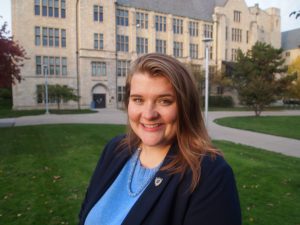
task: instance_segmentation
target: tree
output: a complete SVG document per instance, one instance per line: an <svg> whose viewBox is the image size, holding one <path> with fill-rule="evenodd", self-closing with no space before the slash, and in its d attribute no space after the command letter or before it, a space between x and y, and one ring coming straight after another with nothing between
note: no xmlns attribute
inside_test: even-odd
<svg viewBox="0 0 300 225"><path fill-rule="evenodd" d="M1 24L0 33L0 88L10 88L13 83L14 85L16 81L20 82L21 80L20 69L23 65L22 63L24 59L27 59L25 50L17 43L15 41L14 42L12 37L7 37L8 33L10 33L6 30L7 26L7 25L6 21L2 26Z"/></svg>
<svg viewBox="0 0 300 225"><path fill-rule="evenodd" d="M190 72L194 77L196 84L198 90L200 95L202 95L202 85L204 81L205 83L205 78L204 71L201 70L201 66L196 64L188 63L187 62L186 66L189 70Z"/></svg>
<svg viewBox="0 0 300 225"><path fill-rule="evenodd" d="M281 97L286 92L287 88L295 77L289 76L278 78L278 75L282 74L287 71L287 67L283 65L284 61L281 54L283 49L275 49L270 45L265 43L257 42L252 48L245 53L239 50L236 64L234 66L232 77L234 87L236 88L241 103L250 107L254 110L256 116L259 116L266 106L275 101L279 97Z"/></svg>
<svg viewBox="0 0 300 225"><path fill-rule="evenodd" d="M298 77L297 78L290 86L288 90L288 93L287 98L290 98L300 100L300 56L298 56L288 67L288 72L291 74L295 74L293 75Z"/></svg>
<svg viewBox="0 0 300 225"><path fill-rule="evenodd" d="M63 102L67 102L71 100L76 101L80 100L79 99L79 98L75 93L74 95L75 90L73 88L63 85L56 84L54 85L48 85L48 93L49 99L51 102L55 102L57 105L57 109L60 110L60 104ZM45 96L45 85L39 85L37 89L37 91L38 101L41 102L44 100Z"/></svg>

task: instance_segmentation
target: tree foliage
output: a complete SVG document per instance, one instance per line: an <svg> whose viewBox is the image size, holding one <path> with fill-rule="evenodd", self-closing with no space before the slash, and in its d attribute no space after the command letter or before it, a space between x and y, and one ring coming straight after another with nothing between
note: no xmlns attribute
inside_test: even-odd
<svg viewBox="0 0 300 225"><path fill-rule="evenodd" d="M17 43L14 41L12 37L7 37L8 33L7 28L7 23L5 22L0 28L0 87L8 88L17 81L20 82L21 80L20 69L23 65L22 63L24 59L27 59L25 50Z"/></svg>
<svg viewBox="0 0 300 225"><path fill-rule="evenodd" d="M290 86L288 92L287 98L290 98L300 100L300 56L298 56L288 67L288 72L294 75L295 76L297 76L297 78Z"/></svg>
<svg viewBox="0 0 300 225"><path fill-rule="evenodd" d="M238 52L237 63L235 64L232 76L233 84L237 91L241 103L250 107L254 110L256 116L259 116L266 106L275 101L278 97L282 97L287 90L287 88L295 78L294 76L284 76L278 79L278 75L287 72L287 67L283 65L284 61L281 54L283 49L277 49L266 43L257 42L251 49L244 53L240 50Z"/></svg>
<svg viewBox="0 0 300 225"><path fill-rule="evenodd" d="M54 85L48 85L48 98L50 102L55 102L57 105L57 109L60 109L60 106L62 102L67 102L72 100L74 101L78 101L80 97L75 94L74 95L75 91L73 88L63 85L56 84ZM40 100L44 100L45 98L45 85L39 85L37 89L37 95Z"/></svg>

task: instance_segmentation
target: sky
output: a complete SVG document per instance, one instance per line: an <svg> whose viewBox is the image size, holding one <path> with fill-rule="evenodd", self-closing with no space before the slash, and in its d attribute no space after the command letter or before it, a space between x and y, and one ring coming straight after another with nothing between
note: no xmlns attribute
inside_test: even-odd
<svg viewBox="0 0 300 225"><path fill-rule="evenodd" d="M245 0L248 6L254 6L255 3L258 3L261 9L265 9L271 7L276 7L280 9L281 11L281 31L293 30L294 29L300 28L300 18L296 19L295 20L295 16L289 17L289 15L292 11L296 11L300 10L300 0ZM3 24L4 20L8 22L8 29L11 30L11 0L0 0L0 16L4 17L0 20L0 24Z"/></svg>

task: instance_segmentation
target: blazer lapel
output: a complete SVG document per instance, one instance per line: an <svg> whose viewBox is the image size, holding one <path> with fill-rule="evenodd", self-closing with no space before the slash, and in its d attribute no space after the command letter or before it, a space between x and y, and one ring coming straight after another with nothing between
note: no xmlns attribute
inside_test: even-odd
<svg viewBox="0 0 300 225"><path fill-rule="evenodd" d="M110 154L115 154L116 156L111 161L107 162L109 166L105 169L101 168L99 169L99 173L98 175L96 170L97 175L90 185L92 186L91 190L97 190L92 193L89 194L92 195L88 198L91 200L87 202L84 218L86 218L87 215L92 208L103 195L107 190L116 178L129 158L130 154L127 150L123 150L119 152L116 152L114 148Z"/></svg>
<svg viewBox="0 0 300 225"><path fill-rule="evenodd" d="M138 200L132 208L123 222L122 225L140 225L151 209L156 202L163 191L168 185L169 182L173 176L168 173L170 172L166 171L158 171L151 182L150 183ZM176 144L171 147L171 148L166 157L162 165L162 167L168 164L172 159L176 153L177 149L177 145Z"/></svg>

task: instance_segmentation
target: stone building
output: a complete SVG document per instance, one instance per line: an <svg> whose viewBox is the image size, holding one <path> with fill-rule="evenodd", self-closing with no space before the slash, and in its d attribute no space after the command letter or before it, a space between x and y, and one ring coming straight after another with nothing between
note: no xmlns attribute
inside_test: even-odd
<svg viewBox="0 0 300 225"><path fill-rule="evenodd" d="M282 41L281 48L282 46L283 51L283 55L285 59L285 63L286 65L290 65L296 58L300 56L300 38L299 40L300 34L300 28L296 29L287 31L281 33Z"/></svg>
<svg viewBox="0 0 300 225"><path fill-rule="evenodd" d="M158 52L171 55L199 70L204 69L205 57L205 47L204 38L213 39L209 46L209 63L211 72L221 68L223 62L235 61L237 49L247 50L257 41L263 41L279 48L281 43L280 26L280 11L276 8L261 10L258 5L249 8L243 0L175 0L171 1L167 0L152 1L146 0L27 0L20 1L12 0L12 25L14 38L25 48L30 59L26 61L21 73L24 79L21 83L13 86L13 105L14 109L39 108L44 107L44 96L37 96L37 88L45 83L45 74L47 74L49 84L61 84L74 88L80 97L79 103L73 102L64 103L64 107L71 108L79 107L84 108L110 108L121 107L124 93L125 80L130 62L142 53ZM215 87L211 89L211 94L222 94L222 90ZM54 103L50 98L50 106L56 107Z"/></svg>

